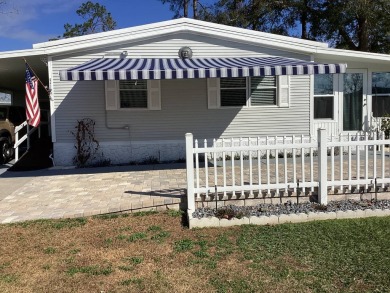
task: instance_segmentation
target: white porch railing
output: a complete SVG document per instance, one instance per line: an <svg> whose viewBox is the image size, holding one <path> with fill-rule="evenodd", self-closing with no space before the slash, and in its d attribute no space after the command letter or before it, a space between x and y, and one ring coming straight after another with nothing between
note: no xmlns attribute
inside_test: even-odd
<svg viewBox="0 0 390 293"><path fill-rule="evenodd" d="M328 192L365 192L378 187L384 188L390 181L389 157L390 153L385 146L390 144L390 140L385 138L382 132L378 138L376 133L359 133L354 135L327 137L325 129L319 129L316 138L302 136L278 137L238 138L213 140L210 146L206 139L201 142L194 140L192 134L186 134L187 184L188 210L195 210L195 201L203 197L207 199L216 193L224 199L236 199L260 194L267 195L286 196L299 190L305 193L317 193L319 203L326 205Z"/></svg>
<svg viewBox="0 0 390 293"><path fill-rule="evenodd" d="M31 128L27 121L24 121L23 123L16 127L15 128L15 142L14 146L15 152L15 161L16 163L19 159L19 148L22 143L27 140L27 149L31 148L30 147L30 138L31 134L35 132L38 128L39 135L38 133L39 137L41 136L40 130L41 132L40 126L37 128ZM26 126L26 134L19 138L19 134L21 130L25 128Z"/></svg>

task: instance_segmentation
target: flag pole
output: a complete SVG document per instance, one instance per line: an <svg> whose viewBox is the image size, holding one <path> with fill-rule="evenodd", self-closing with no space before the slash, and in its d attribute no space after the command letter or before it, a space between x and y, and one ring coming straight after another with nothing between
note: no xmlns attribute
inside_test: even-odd
<svg viewBox="0 0 390 293"><path fill-rule="evenodd" d="M34 75L46 91L50 97L51 91L51 90L46 87L48 86L45 86L38 76L29 64L24 57L22 57L25 62L29 68L33 73Z"/></svg>

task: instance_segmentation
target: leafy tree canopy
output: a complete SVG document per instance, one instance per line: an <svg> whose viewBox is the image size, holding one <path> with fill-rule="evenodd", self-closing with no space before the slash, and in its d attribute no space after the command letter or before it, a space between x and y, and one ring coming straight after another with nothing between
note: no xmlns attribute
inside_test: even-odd
<svg viewBox="0 0 390 293"><path fill-rule="evenodd" d="M116 22L112 19L111 13L107 12L106 7L97 3L93 3L92 1L88 1L83 3L76 12L84 21L84 23L71 25L72 24L66 23L64 26L65 31L63 37L65 38L84 35L112 30L116 28Z"/></svg>
<svg viewBox="0 0 390 293"><path fill-rule="evenodd" d="M390 53L390 0L216 0L209 7L202 5L202 1L198 1L198 19L239 27L273 33L298 37L305 39L328 42L336 48L383 53ZM164 3L170 4L171 10L175 12L175 17L182 16L181 10L192 0L160 0Z"/></svg>

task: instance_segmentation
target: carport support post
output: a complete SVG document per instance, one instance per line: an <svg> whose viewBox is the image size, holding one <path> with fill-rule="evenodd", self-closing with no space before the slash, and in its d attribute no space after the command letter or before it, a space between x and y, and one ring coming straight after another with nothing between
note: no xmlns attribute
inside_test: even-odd
<svg viewBox="0 0 390 293"><path fill-rule="evenodd" d="M195 209L194 185L194 172L193 151L193 137L192 133L186 133L185 138L186 136L186 161L187 183L187 206L188 210L192 213Z"/></svg>
<svg viewBox="0 0 390 293"><path fill-rule="evenodd" d="M318 129L318 178L319 182L318 195L318 201L320 204L327 205L327 143L326 130L324 129Z"/></svg>

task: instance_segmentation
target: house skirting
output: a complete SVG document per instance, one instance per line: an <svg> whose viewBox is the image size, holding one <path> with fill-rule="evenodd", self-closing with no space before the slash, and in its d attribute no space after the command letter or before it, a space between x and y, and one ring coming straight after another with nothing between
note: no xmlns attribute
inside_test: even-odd
<svg viewBox="0 0 390 293"><path fill-rule="evenodd" d="M98 163L105 160L110 160L111 164L122 164L141 163L170 162L185 159L185 141L173 140L168 141L140 141L134 142L126 141L104 142L100 142L99 150L97 151L95 159L89 163L91 164ZM75 143L59 142L53 143L54 157L55 166L69 166L74 165L73 159L76 154Z"/></svg>

